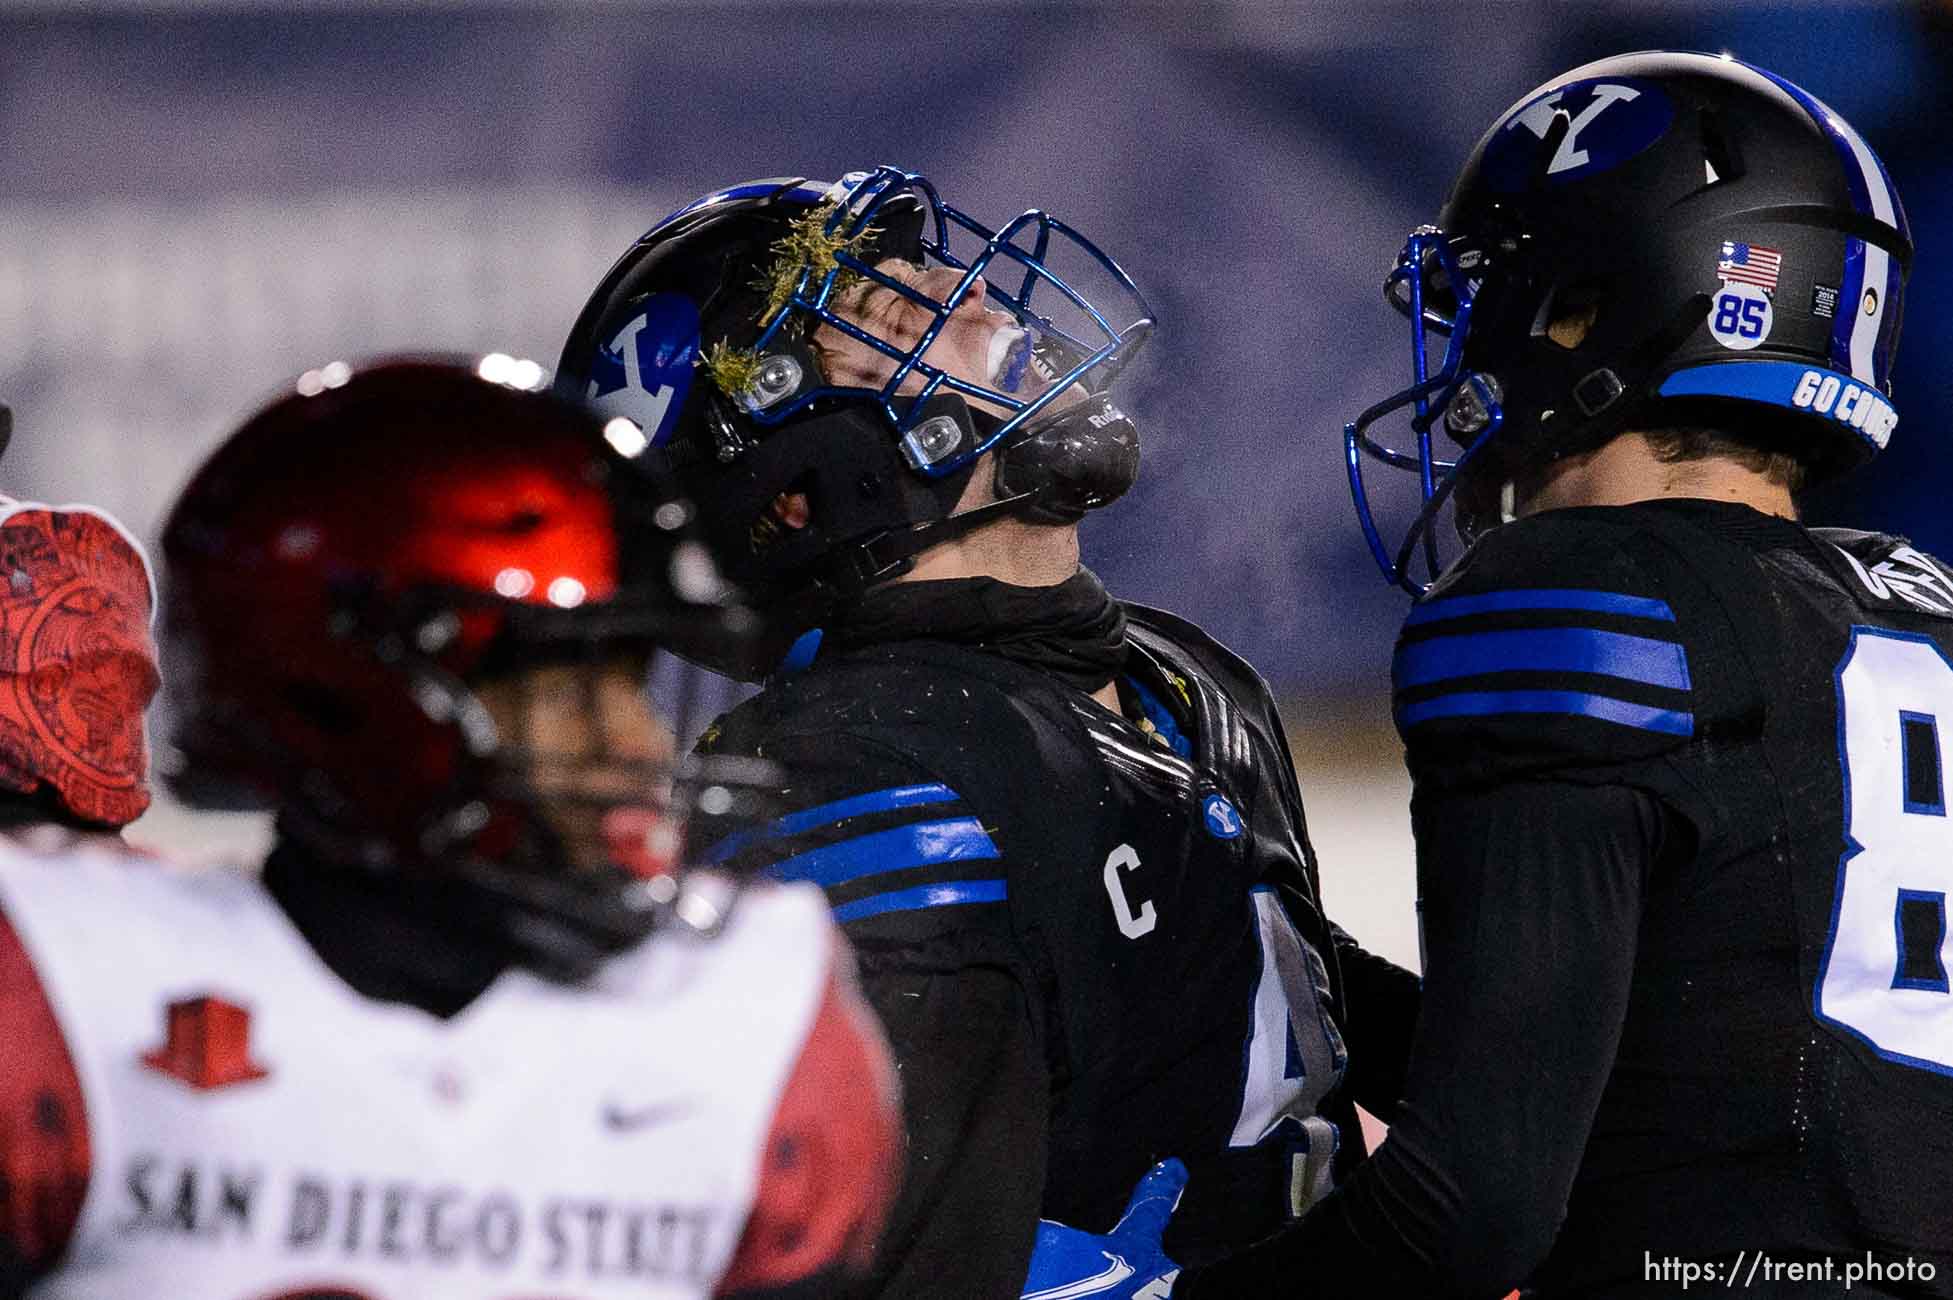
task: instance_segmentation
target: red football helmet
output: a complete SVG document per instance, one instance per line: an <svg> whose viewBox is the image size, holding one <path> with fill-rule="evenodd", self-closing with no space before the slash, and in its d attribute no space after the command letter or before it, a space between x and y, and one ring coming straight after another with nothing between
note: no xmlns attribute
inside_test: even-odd
<svg viewBox="0 0 1953 1300"><path fill-rule="evenodd" d="M148 760L143 714L158 686L156 652L150 629L155 602L154 580L140 545L112 517L86 505L55 507L0 498L0 790L51 800L61 814L87 824L119 828L138 817L149 805Z"/></svg>
<svg viewBox="0 0 1953 1300"><path fill-rule="evenodd" d="M752 633L753 622L687 533L691 512L634 458L643 447L583 408L481 376L505 371L456 361L396 360L309 372L295 393L265 407L218 449L187 486L166 524L163 631L172 661L170 783L188 802L208 807L275 806L286 834L302 834L334 860L379 869L455 868L499 885L522 905L601 921L627 893L624 878L570 872L534 787L469 686L486 673L545 661L674 652ZM739 815L710 773L686 785L707 814ZM644 777L619 808L661 801L667 766ZM682 738L690 721L669 719Z"/></svg>

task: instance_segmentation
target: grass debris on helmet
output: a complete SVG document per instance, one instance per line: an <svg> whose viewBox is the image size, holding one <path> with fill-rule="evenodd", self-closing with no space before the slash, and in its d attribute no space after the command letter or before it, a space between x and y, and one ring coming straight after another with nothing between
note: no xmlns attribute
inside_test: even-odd
<svg viewBox="0 0 1953 1300"><path fill-rule="evenodd" d="M1109 385L1154 328L1151 311L1125 271L1084 236L1043 211L1027 211L994 231L943 202L930 180L884 166L828 184L790 177L739 184L699 199L658 224L625 253L593 293L567 340L557 375L559 389L631 422L679 476L729 577L769 606L790 610L782 624L788 640L829 602L905 572L919 552L1002 514L1065 523L1118 497L1138 472L1137 432L1109 396ZM952 373L929 351L967 295L978 294L1010 324L994 334L983 376ZM837 332L886 359L889 376L879 385L845 384L824 372L820 334ZM850 296L884 288L925 322L912 338L847 314ZM951 517L980 456L993 451L998 502ZM952 268L955 286L938 298L883 267L890 258L923 270ZM771 510L785 493L806 493L812 506L805 528L784 525ZM758 663L717 665L751 678L771 668L785 644L772 644Z"/></svg>

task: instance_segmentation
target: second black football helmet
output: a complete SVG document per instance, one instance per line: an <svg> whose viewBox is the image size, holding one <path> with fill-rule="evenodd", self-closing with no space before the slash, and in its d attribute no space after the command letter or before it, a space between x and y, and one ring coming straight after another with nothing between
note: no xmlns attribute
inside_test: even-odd
<svg viewBox="0 0 1953 1300"><path fill-rule="evenodd" d="M1795 455L1820 479L1857 464L1884 446L1897 421L1889 382L1912 243L1903 208L1881 162L1848 122L1788 80L1725 56L1646 51L1579 66L1532 91L1496 119L1459 174L1435 226L1414 232L1385 283L1388 300L1412 319L1412 385L1363 412L1346 430L1347 462L1361 522L1385 575L1415 591L1408 569L1420 545L1435 570L1431 523L1473 461L1497 474L1594 449L1627 427L1698 425L1732 431L1761 446ZM1368 458L1420 473L1423 508L1408 535L1393 548L1381 537L1361 478ZM1379 419L1409 407L1414 445L1392 448L1373 431ZM1463 453L1441 456L1433 444L1438 425ZM1427 354L1427 333L1445 337L1441 360Z"/></svg>

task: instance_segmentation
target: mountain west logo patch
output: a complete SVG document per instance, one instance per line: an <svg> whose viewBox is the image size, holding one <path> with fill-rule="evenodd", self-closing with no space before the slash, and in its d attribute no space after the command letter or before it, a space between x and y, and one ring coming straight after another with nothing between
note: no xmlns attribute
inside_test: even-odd
<svg viewBox="0 0 1953 1300"><path fill-rule="evenodd" d="M165 1011L165 1039L162 1045L141 1055L143 1066L173 1077L198 1090L211 1090L264 1078L270 1070L252 1061L249 1048L250 1013L244 1007L211 994L170 1002Z"/></svg>

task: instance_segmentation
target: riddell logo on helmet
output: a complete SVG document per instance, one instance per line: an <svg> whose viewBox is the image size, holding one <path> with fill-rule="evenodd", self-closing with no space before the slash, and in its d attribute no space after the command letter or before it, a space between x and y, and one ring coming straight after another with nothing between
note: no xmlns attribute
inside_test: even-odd
<svg viewBox="0 0 1953 1300"><path fill-rule="evenodd" d="M1794 407L1826 415L1863 432L1881 447L1886 443L1898 419L1896 411L1877 391L1844 380L1838 375L1810 368L1803 373L1792 395L1791 403Z"/></svg>

